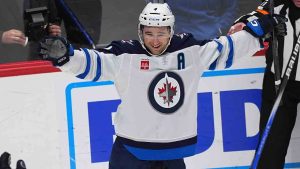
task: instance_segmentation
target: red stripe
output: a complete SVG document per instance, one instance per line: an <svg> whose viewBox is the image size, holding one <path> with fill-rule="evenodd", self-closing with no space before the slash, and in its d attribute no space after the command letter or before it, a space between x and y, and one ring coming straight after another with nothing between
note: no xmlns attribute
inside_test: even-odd
<svg viewBox="0 0 300 169"><path fill-rule="evenodd" d="M16 62L12 63L2 64L0 64L0 77L17 76L23 75L38 74L45 73L58 72L60 71L58 68L54 67L50 61L37 60L35 61Z"/></svg>
<svg viewBox="0 0 300 169"><path fill-rule="evenodd" d="M265 54L267 50L269 47L269 46L268 42L264 42L264 49L261 50L255 53L254 56L265 56Z"/></svg>

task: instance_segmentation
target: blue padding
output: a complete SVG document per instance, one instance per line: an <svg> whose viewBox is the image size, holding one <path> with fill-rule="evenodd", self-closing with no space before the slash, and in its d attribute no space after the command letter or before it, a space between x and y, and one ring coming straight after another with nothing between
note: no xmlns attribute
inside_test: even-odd
<svg viewBox="0 0 300 169"><path fill-rule="evenodd" d="M247 27L253 31L253 33L257 34L256 35L260 37L264 35L264 32L261 26L257 20L253 20L253 21L247 23Z"/></svg>

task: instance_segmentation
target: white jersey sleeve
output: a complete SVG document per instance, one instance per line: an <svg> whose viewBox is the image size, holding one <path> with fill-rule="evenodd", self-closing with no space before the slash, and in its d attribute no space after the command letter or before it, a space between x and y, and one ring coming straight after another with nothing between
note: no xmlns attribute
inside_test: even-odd
<svg viewBox="0 0 300 169"><path fill-rule="evenodd" d="M121 56L117 56L113 54L109 54L96 51L96 50L87 49L83 49L73 51L75 52L68 63L60 67L62 71L74 74L77 77L83 79L95 81L102 80L111 80L113 81L117 75L120 69L121 62L123 57Z"/></svg>

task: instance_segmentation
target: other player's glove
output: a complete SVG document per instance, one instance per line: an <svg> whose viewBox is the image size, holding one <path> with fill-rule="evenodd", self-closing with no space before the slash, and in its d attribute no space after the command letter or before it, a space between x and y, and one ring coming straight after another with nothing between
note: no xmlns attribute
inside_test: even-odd
<svg viewBox="0 0 300 169"><path fill-rule="evenodd" d="M11 163L11 156L8 152L4 152L0 157L0 169L11 169L10 165ZM26 166L24 161L22 160L18 160L17 162L16 169L26 169Z"/></svg>
<svg viewBox="0 0 300 169"><path fill-rule="evenodd" d="M11 157L9 153L5 152L0 156L0 169L12 169L10 167L11 161Z"/></svg>
<svg viewBox="0 0 300 169"><path fill-rule="evenodd" d="M252 12L242 16L235 21L233 25L237 25L236 24L241 22L248 26L244 28L253 35L257 37L267 37L265 35L274 30L275 31L275 35L280 36L285 36L287 33L285 22L287 22L287 19L283 16L274 14L273 17L270 16L268 11L269 11L270 4L269 0L265 0L267 1L264 1L258 6L256 10ZM277 1L276 0L274 6L277 6L283 4L283 2ZM255 26L257 21L260 26L260 27Z"/></svg>
<svg viewBox="0 0 300 169"><path fill-rule="evenodd" d="M42 59L49 60L56 66L61 66L68 62L70 58L70 56L72 56L74 52L74 50L71 44L69 44L65 38L57 36L49 36L44 38L40 41L39 54Z"/></svg>
<svg viewBox="0 0 300 169"><path fill-rule="evenodd" d="M263 15L267 15L271 13L269 13L270 1L268 0L266 0L262 2L257 8L257 9L247 14L243 15L237 19L234 23L235 24L239 22L244 22L242 23L247 24L249 22L259 18L263 16ZM283 3L285 1L283 0L275 0L274 2L274 6L277 6L283 4ZM283 1L282 3L281 1L282 1Z"/></svg>
<svg viewBox="0 0 300 169"><path fill-rule="evenodd" d="M272 16L268 15L264 15L261 17L252 21L248 22L244 28L244 30L245 30L250 33L254 36L256 37L263 38L269 33L273 31L275 31L276 35L281 36L285 36L287 33L287 29L285 23L285 22L289 21L283 15L279 15L275 14Z"/></svg>
<svg viewBox="0 0 300 169"><path fill-rule="evenodd" d="M18 160L17 162L16 169L26 169L26 166L24 161L22 160Z"/></svg>

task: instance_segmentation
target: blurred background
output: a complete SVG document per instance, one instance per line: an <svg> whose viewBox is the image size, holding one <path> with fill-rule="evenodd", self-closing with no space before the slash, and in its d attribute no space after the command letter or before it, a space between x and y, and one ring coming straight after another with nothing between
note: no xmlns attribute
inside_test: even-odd
<svg viewBox="0 0 300 169"><path fill-rule="evenodd" d="M91 48L104 47L113 40L119 40L138 39L137 32L138 16L146 4L146 0L132 0L128 1L120 0L23 0L1 0L0 21L0 33L1 37L0 48L0 63L7 63L40 59L36 54L39 39L49 34L48 29L44 32L39 30L52 24L56 24L60 26L61 30L61 36L67 37L69 41L77 47L86 47ZM234 7L234 9L230 9L234 15L235 19L243 14L247 13L255 9L261 1L255 0L236 0L237 4L226 4L230 7ZM25 47L19 44L13 42L7 43L3 37L7 31L14 29L19 30L28 37L35 36L35 38L29 38L29 42ZM189 4L190 6L186 5L184 13L177 12L177 9L173 11L175 17L182 18L190 16L189 9L196 2L201 2L194 0L182 1L180 5ZM206 0L202 2L208 9L210 5L214 6L214 13L210 12L214 15L221 10L216 8L216 6L222 7L224 1L209 1L211 4L206 3ZM219 33L212 37L226 34L227 26L223 31L218 30ZM175 0L172 6L173 0L169 1L171 7L175 7ZM45 7L48 11L44 13L41 7ZM210 24L211 20L207 22L207 27L211 28ZM206 25L204 17L201 25ZM233 22L233 18L231 20L226 22ZM235 2L230 0L228 3ZM199 6L199 11L201 10L201 6ZM196 17L191 18L196 20ZM50 2L54 4L49 5ZM220 13L220 16L224 15ZM230 25L233 23L227 23Z"/></svg>
<svg viewBox="0 0 300 169"><path fill-rule="evenodd" d="M132 0L128 1L120 0L102 0L103 12L102 19L101 34L99 42L101 44L106 44L112 41L110 40L125 39L138 39L137 32L138 16L146 4L144 0ZM255 9L261 2L260 0L238 0L238 15L237 17L249 12ZM90 22L92 22L92 18L90 18Z"/></svg>

